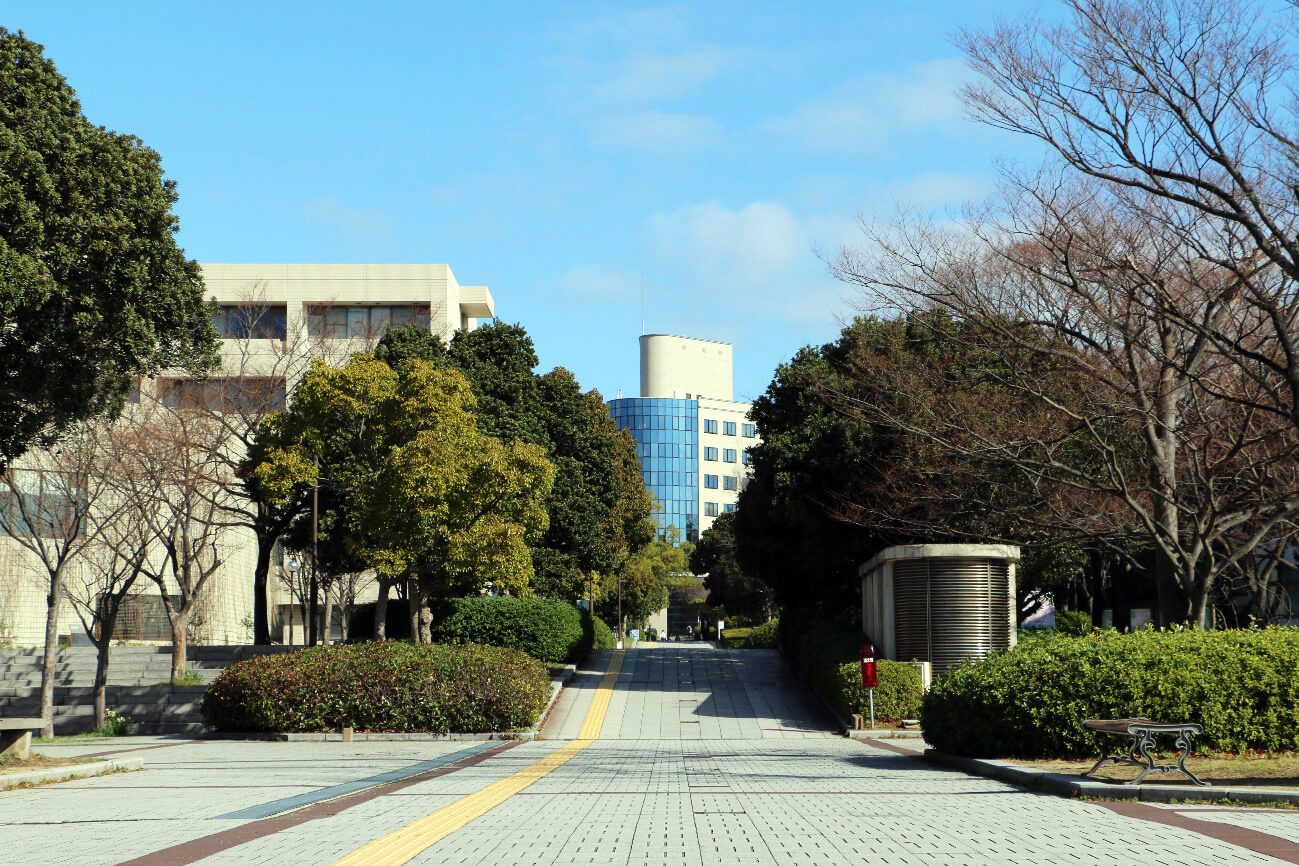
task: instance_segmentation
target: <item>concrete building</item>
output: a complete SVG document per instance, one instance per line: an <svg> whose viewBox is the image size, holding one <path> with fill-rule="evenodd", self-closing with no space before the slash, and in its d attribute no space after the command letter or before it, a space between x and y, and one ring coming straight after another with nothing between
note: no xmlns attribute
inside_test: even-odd
<svg viewBox="0 0 1299 866"><path fill-rule="evenodd" d="M668 335L643 335L640 339L640 397L615 399L609 403L611 416L635 438L646 484L654 493L662 509L655 515L661 527L676 526L684 540L695 542L720 514L734 510L748 475L748 449L758 444L755 427L747 418L751 404L732 400L732 346L728 343Z"/></svg>
<svg viewBox="0 0 1299 866"><path fill-rule="evenodd" d="M388 326L415 322L448 339L458 329L469 329L494 316L494 302L487 286L461 286L446 264L207 264L202 267L208 295L221 307L213 322L222 338L222 369L200 383L173 373L140 384L130 399L136 404L153 402L172 408L203 407L245 424L284 406L288 394L314 358L342 364L353 352L371 349ZM215 547L221 564L203 592L202 611L192 637L196 643L233 644L250 642L256 543L251 530L236 526L223 529ZM48 580L38 560L15 539L0 534L0 644L34 645L42 643ZM149 583L125 611L119 629L120 639L169 641L169 632L157 588ZM277 550L272 565L270 600L273 636L302 640L301 622L283 579L290 562ZM71 605L65 604L58 632L78 642L84 633ZM35 454L16 465L19 472L26 468L35 477L43 456ZM84 584L94 576L75 561L70 581Z"/></svg>

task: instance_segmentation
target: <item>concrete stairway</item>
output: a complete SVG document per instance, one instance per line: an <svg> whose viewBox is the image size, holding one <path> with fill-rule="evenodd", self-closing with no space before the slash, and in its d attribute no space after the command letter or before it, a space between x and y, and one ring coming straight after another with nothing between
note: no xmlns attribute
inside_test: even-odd
<svg viewBox="0 0 1299 866"><path fill-rule="evenodd" d="M203 684L188 686L170 685L171 657L170 646L120 647L112 649L106 693L106 707L133 720L140 734L202 733L205 729L200 705L207 685L232 663L256 655L288 651L291 647L213 646L189 647L188 669L199 677ZM60 648L56 661L54 722L57 734L82 733L93 729L93 680L97 654L93 647ZM37 648L0 649L0 716L38 716L43 653Z"/></svg>

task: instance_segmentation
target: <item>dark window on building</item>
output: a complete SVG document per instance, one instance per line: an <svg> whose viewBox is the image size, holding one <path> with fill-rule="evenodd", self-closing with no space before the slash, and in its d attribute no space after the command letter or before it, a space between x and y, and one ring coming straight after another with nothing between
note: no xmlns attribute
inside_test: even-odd
<svg viewBox="0 0 1299 866"><path fill-rule="evenodd" d="M374 306L312 305L307 308L308 337L331 339L357 339L378 338L390 327L404 327L413 323L424 329L431 327L429 305L407 304Z"/></svg>
<svg viewBox="0 0 1299 866"><path fill-rule="evenodd" d="M704 447L704 460L709 461L716 461L718 458L718 449L715 447Z"/></svg>
<svg viewBox="0 0 1299 866"><path fill-rule="evenodd" d="M723 458L723 462L733 463L737 462L737 453L736 449L724 449Z"/></svg>
<svg viewBox="0 0 1299 866"><path fill-rule="evenodd" d="M717 502L705 502L705 516L716 517L719 513L719 507Z"/></svg>
<svg viewBox="0 0 1299 866"><path fill-rule="evenodd" d="M706 475L704 477L704 487L708 489L718 489L718 475Z"/></svg>
<svg viewBox="0 0 1299 866"><path fill-rule="evenodd" d="M718 423L716 419L704 419L704 428L703 432L706 433L716 434L718 429Z"/></svg>
<svg viewBox="0 0 1299 866"><path fill-rule="evenodd" d="M738 478L731 476L726 476L724 479L724 489L733 491L738 489Z"/></svg>
<svg viewBox="0 0 1299 866"><path fill-rule="evenodd" d="M723 423L723 434L729 436L736 436L736 422L728 421Z"/></svg>
<svg viewBox="0 0 1299 866"><path fill-rule="evenodd" d="M748 423L742 424L742 435L747 438L754 438L756 434L756 429L754 424Z"/></svg>
<svg viewBox="0 0 1299 866"><path fill-rule="evenodd" d="M222 305L213 317L213 325L219 337L229 339L278 339L282 340L286 338L286 305Z"/></svg>

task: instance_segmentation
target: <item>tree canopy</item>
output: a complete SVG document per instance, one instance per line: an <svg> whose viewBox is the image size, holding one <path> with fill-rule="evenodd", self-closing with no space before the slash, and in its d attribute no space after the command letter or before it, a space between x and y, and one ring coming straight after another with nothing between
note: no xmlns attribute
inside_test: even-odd
<svg viewBox="0 0 1299 866"><path fill-rule="evenodd" d="M518 440L542 447L555 469L555 482L544 502L549 526L531 548L536 593L556 598L578 598L592 575L611 574L653 537L652 496L645 487L631 436L618 430L598 392L583 392L572 373L559 367L543 375L535 372L538 361L531 339L522 327L495 321L472 331L459 331L447 345L436 336L410 328L388 330L376 350L376 357L397 368L413 358L458 371L467 378L476 401L472 411L482 432L506 440Z"/></svg>
<svg viewBox="0 0 1299 866"><path fill-rule="evenodd" d="M481 432L473 415L474 397L461 374L418 360L405 361L398 371L369 355L357 354L341 369L317 361L295 390L288 413L267 419L250 460L261 488L273 497L284 497L317 479L335 498L347 501L344 519L347 551L388 577L414 570L432 595L445 595L477 589L489 582L519 594L528 594L533 571L527 544L545 530L548 520L542 504L553 482L554 470L539 446L517 441L505 442Z"/></svg>
<svg viewBox="0 0 1299 866"><path fill-rule="evenodd" d="M214 363L216 342L204 298L198 264L186 259L174 238L179 223L171 209L177 198L175 182L164 178L159 155L134 137L99 128L86 119L73 90L36 43L0 27L0 336L0 464L5 464L34 445L50 443L77 420L119 412L133 376L150 376L168 367L205 368Z"/></svg>

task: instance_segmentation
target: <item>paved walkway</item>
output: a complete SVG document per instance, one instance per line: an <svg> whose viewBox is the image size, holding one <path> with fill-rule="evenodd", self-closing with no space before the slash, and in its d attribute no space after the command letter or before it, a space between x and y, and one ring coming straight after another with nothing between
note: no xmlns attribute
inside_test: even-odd
<svg viewBox="0 0 1299 866"><path fill-rule="evenodd" d="M663 644L598 655L561 698L543 732L547 739L524 743L460 742L278 743L133 738L42 747L48 752L68 755L132 749L149 762L145 771L0 794L0 863L11 864L397 864L918 864L1255 864L1299 861L1299 812L1090 803L1031 794L1001 783L927 765L893 742L855 743L832 735L823 713L772 652L718 650L704 645Z"/></svg>

